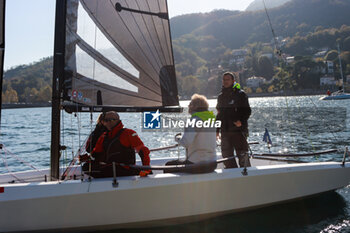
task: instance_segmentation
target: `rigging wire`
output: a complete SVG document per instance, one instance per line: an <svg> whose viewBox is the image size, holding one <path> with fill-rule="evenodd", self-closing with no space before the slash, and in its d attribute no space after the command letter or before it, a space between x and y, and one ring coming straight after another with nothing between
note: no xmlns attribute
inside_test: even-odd
<svg viewBox="0 0 350 233"><path fill-rule="evenodd" d="M20 158L15 154L11 152L4 147L3 146L3 151L4 151L6 155L9 155L16 160L22 163L23 164L27 165L28 167L32 167L31 168L39 173L41 173L43 175L45 174L40 170L35 167L28 162L27 162L24 160ZM5 156L7 157L9 156Z"/></svg>
<svg viewBox="0 0 350 233"><path fill-rule="evenodd" d="M275 52L278 56L278 60L281 58L282 54L282 52L279 46L275 32L266 6L265 1L266 0L262 0L264 7L265 12L268 20L269 26L271 30L274 42ZM287 118L288 116L287 123L290 122L291 122L290 118L290 113L289 109L288 100L286 93L286 85L283 85L283 91L285 95L284 96L286 104L287 110ZM284 135L281 134L282 142L282 150L284 150ZM296 138L292 137L293 143L292 143L295 147L295 139ZM281 115L282 121L283 119L283 115ZM279 64L280 64L279 60L278 63ZM283 113L282 111L281 113ZM281 70L281 67L280 68Z"/></svg>
<svg viewBox="0 0 350 233"><path fill-rule="evenodd" d="M275 32L272 25L270 17L268 13L267 8L265 2L265 0L262 0L263 2L264 7L265 11L266 14L268 19L269 25L271 29L272 35L274 40L275 48L276 51L275 51L278 56L281 56L282 54L282 52L279 46L276 35L275 36Z"/></svg>
<svg viewBox="0 0 350 233"><path fill-rule="evenodd" d="M276 35L272 25L270 17L266 7L265 0L262 0L263 2L264 7L265 11L272 34L274 42L276 53L279 57L280 59L282 55L282 51L278 43ZM315 148L310 137L310 132L304 121L303 120L303 124L305 131L306 129L307 137L307 138L314 151L315 149ZM290 115L286 93L286 86L284 85L285 100L286 102L287 108L288 118L290 121ZM303 111L301 110L300 103L298 100L296 100L299 113L303 115ZM310 96L309 98L316 109L316 106ZM332 131L330 130L331 133L334 138L336 139L336 137ZM292 137L294 146L295 146L295 139L296 138ZM325 121L323 117L321 115L323 122ZM327 123L326 126L327 127L328 127ZM293 92L295 93L294 89Z"/></svg>
<svg viewBox="0 0 350 233"><path fill-rule="evenodd" d="M274 29L272 25L271 19L268 12L266 5L265 0L261 0L263 1L264 8L268 21L272 34L274 42L275 52L278 56L278 65L280 69L281 72L282 70L282 68L280 64L280 60L282 57L282 51L277 40L277 37L275 33ZM291 123L291 115L289 106L288 101L288 99L286 91L286 86L284 82L283 88L284 96L287 110L287 114L288 120L287 122ZM292 136L292 144L294 148L298 148L296 146L296 143L295 136ZM282 144L284 144L283 135L282 136ZM282 148L283 150L283 145Z"/></svg>
<svg viewBox="0 0 350 233"><path fill-rule="evenodd" d="M61 138L62 144L61 142L59 146L61 147L61 145L65 145L65 131L64 112L62 108L61 112L60 117L61 115ZM63 155L63 159L61 160L62 162L62 168L64 168L66 164L65 164L67 157L67 155L66 150L64 150ZM59 151L61 152L59 152L62 157L62 150L60 147Z"/></svg>
<svg viewBox="0 0 350 233"><path fill-rule="evenodd" d="M5 166L9 174L17 180L21 182L24 182L24 180L23 180L18 177L12 172L11 171L9 168L8 164L7 163L7 157L4 156L6 155L2 156L1 155L1 159L2 159Z"/></svg>

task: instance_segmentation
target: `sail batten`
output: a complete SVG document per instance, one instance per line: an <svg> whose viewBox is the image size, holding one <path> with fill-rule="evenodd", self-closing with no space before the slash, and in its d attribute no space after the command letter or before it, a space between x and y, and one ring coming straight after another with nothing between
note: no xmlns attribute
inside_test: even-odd
<svg viewBox="0 0 350 233"><path fill-rule="evenodd" d="M154 107L179 106L177 87L171 41L169 19L163 16L167 15L167 7L166 0L67 0L70 8L67 12L66 41L65 75L63 84L64 100L87 106L98 106L97 100L102 98L102 104L110 106L125 106L129 108L141 109L143 107ZM123 10L118 11L115 7L118 2ZM162 17L155 16L159 13Z"/></svg>
<svg viewBox="0 0 350 233"><path fill-rule="evenodd" d="M122 94L129 97L132 97L140 99L145 99L145 97L141 97L132 92L121 88L117 88L113 87L113 88L107 86L103 87L104 84L103 83L99 83L98 81L87 78L84 76L78 73L77 74L78 79L79 77L79 81L87 83L87 85L88 85L94 88L98 88L98 87L106 89L117 93ZM159 104L162 102L158 99L154 98L146 98L146 100L148 100L158 104Z"/></svg>
<svg viewBox="0 0 350 233"><path fill-rule="evenodd" d="M137 61L136 61L131 57L127 55L128 53L121 47L120 47L115 39L108 36L105 36L109 38L109 40L113 41L113 43L124 56L131 61L132 64L136 64L137 66ZM89 14L97 25L99 26L100 30L104 32L105 34L109 33L106 31L108 31L96 18L94 14L91 11L90 12L88 7L86 7ZM133 36L131 32L129 31L132 38L133 38L134 44L138 45L139 48L142 52L142 48L137 41L137 39ZM138 69L142 70L146 74L150 73L149 71L143 70L143 68L142 66L138 66ZM150 78L154 83L154 84L159 85L157 81L151 76L149 76ZM122 18L121 19L126 28L128 28L126 23L124 22ZM154 71L156 72L157 69L153 67ZM146 58L147 56L144 55L144 53L141 54ZM84 3L83 6L85 6ZM125 33L120 33L123 34ZM133 49L135 49L134 47ZM111 5L112 7L112 4Z"/></svg>
<svg viewBox="0 0 350 233"><path fill-rule="evenodd" d="M154 92L158 95L162 93L158 92L155 92L151 87L147 87L146 85L142 83L134 76L127 71L123 69L116 64L112 62L107 58L98 52L94 50L91 46L81 39L78 35L74 34L74 35L77 39L77 45L84 51L92 57L98 62L102 64L112 72L118 75L123 77L124 79L132 84L137 85L139 85L147 89L152 92ZM159 84L156 85L160 86Z"/></svg>

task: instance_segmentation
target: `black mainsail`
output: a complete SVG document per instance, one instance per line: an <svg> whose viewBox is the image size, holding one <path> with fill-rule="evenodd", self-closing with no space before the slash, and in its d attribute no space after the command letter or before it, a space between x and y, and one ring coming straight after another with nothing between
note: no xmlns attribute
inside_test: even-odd
<svg viewBox="0 0 350 233"><path fill-rule="evenodd" d="M63 96L66 101L74 103L73 110L82 109L90 109L85 106L100 106L111 109L113 105L117 111L136 111L149 107L163 108L179 105L178 95L173 56L169 23L167 7L166 0L67 0L66 27L66 43L63 91ZM151 15L160 12L162 17ZM77 109L77 104L86 107Z"/></svg>
<svg viewBox="0 0 350 233"><path fill-rule="evenodd" d="M68 112L99 112L113 110L120 112L133 111L159 110L165 112L180 111L176 78L168 12L166 0L56 0L56 15L52 105L51 162L51 180L59 179L59 161L61 148L60 141L60 109L64 108Z"/></svg>

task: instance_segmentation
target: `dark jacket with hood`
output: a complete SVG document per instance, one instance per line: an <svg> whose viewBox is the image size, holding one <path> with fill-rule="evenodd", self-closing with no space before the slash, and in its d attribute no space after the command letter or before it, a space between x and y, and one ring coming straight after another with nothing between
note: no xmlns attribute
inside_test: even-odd
<svg viewBox="0 0 350 233"><path fill-rule="evenodd" d="M218 101L216 107L218 111L217 120L221 120L221 132L237 132L241 131L247 133L248 133L248 119L251 114L251 109L249 103L248 98L244 91L238 88L233 88L233 86L228 88L222 88L222 91L218 97ZM233 122L241 121L242 127L237 128Z"/></svg>

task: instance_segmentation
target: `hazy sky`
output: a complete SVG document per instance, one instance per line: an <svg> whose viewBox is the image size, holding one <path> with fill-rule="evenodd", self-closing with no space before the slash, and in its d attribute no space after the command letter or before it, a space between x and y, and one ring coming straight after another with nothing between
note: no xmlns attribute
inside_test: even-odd
<svg viewBox="0 0 350 233"><path fill-rule="evenodd" d="M54 22L55 8L55 0L6 0L5 51L5 69L18 65L25 64L40 60L41 58L53 55ZM170 17L185 14L199 12L209 12L216 9L243 10L254 0L168 0L168 4Z"/></svg>

